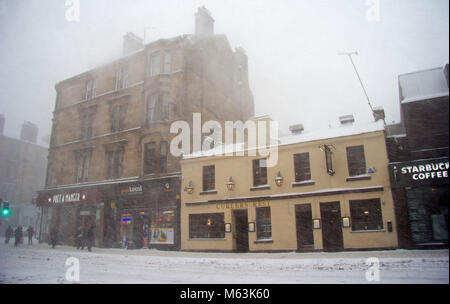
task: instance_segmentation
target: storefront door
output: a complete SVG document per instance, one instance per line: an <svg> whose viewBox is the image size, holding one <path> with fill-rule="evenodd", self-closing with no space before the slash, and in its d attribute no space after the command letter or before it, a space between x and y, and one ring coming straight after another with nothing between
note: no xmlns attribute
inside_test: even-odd
<svg viewBox="0 0 450 304"><path fill-rule="evenodd" d="M320 207L322 226L323 247L324 251L339 251L343 250L343 239L341 223L340 202L333 202L331 203L321 203Z"/></svg>
<svg viewBox="0 0 450 304"><path fill-rule="evenodd" d="M248 227L248 214L247 210L234 210L233 215L235 226L236 249L237 252L248 252L249 250Z"/></svg>
<svg viewBox="0 0 450 304"><path fill-rule="evenodd" d="M310 204L305 204L303 205L299 205L295 206L296 216L296 223L297 237L298 251L310 251L314 249L314 243L312 221L312 213Z"/></svg>

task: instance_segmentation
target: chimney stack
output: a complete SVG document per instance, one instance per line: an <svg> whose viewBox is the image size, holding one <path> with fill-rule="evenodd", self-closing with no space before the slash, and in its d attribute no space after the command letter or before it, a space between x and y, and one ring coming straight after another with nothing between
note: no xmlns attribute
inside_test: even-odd
<svg viewBox="0 0 450 304"><path fill-rule="evenodd" d="M300 134L304 131L304 127L303 124L296 124L298 125L293 125L289 127L289 131L290 130L292 134Z"/></svg>
<svg viewBox="0 0 450 304"><path fill-rule="evenodd" d="M373 110L373 114L375 121L383 120L384 122L385 118L385 112L383 107L374 107Z"/></svg>
<svg viewBox="0 0 450 304"><path fill-rule="evenodd" d="M211 13L203 6L201 7L200 7L195 15L195 35L199 37L200 38L205 38L210 37L214 35L214 20L211 16Z"/></svg>
<svg viewBox="0 0 450 304"><path fill-rule="evenodd" d="M21 140L28 141L33 143L37 143L38 129L37 125L34 124L30 122L24 122L22 126L20 138Z"/></svg>
<svg viewBox="0 0 450 304"><path fill-rule="evenodd" d="M355 120L353 115L346 115L339 117L339 120L342 125L349 125L353 124Z"/></svg>
<svg viewBox="0 0 450 304"><path fill-rule="evenodd" d="M143 39L134 34L130 32L129 32L124 36L123 41L123 55L126 55L138 50L142 49L144 47L144 43Z"/></svg>

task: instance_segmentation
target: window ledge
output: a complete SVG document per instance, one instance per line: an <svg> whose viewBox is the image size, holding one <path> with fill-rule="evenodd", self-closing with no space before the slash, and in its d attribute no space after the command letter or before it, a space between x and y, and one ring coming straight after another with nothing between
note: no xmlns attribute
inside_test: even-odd
<svg viewBox="0 0 450 304"><path fill-rule="evenodd" d="M250 191L267 190L270 189L270 186L268 185L262 185L258 186L254 186L250 188Z"/></svg>
<svg viewBox="0 0 450 304"><path fill-rule="evenodd" d="M204 191L200 192L200 196L201 195L217 194L218 193L217 190L206 190L208 191Z"/></svg>
<svg viewBox="0 0 450 304"><path fill-rule="evenodd" d="M260 240L256 240L254 241L255 245L257 243L273 243L273 239L258 239Z"/></svg>
<svg viewBox="0 0 450 304"><path fill-rule="evenodd" d="M362 174L364 175L351 176L347 177L346 181L348 182L355 181L366 180L370 180L371 178L371 176L367 174Z"/></svg>
<svg viewBox="0 0 450 304"><path fill-rule="evenodd" d="M226 241L226 238L190 238L189 241Z"/></svg>
<svg viewBox="0 0 450 304"><path fill-rule="evenodd" d="M358 233L373 232L386 232L386 230L384 229L380 229L378 230L361 230L349 231L352 233Z"/></svg>
<svg viewBox="0 0 450 304"><path fill-rule="evenodd" d="M315 185L315 181L313 180L307 180L299 182L294 182L292 183L292 187L299 187L304 186Z"/></svg>

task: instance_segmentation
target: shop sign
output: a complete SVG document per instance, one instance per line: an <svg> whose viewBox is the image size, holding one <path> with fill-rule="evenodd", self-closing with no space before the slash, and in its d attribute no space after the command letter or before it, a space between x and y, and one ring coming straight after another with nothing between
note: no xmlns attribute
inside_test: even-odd
<svg viewBox="0 0 450 304"><path fill-rule="evenodd" d="M121 190L121 194L126 195L142 194L143 193L143 189L142 185L138 184L136 185L131 185L128 187Z"/></svg>
<svg viewBox="0 0 450 304"><path fill-rule="evenodd" d="M247 209L251 207L269 207L270 205L270 201L258 201L256 202L245 202L225 203L217 203L216 206L217 209Z"/></svg>
<svg viewBox="0 0 450 304"><path fill-rule="evenodd" d="M449 159L447 158L424 160L409 162L396 163L390 165L390 172L392 181L394 187L424 186L448 184Z"/></svg>
<svg viewBox="0 0 450 304"><path fill-rule="evenodd" d="M80 202L80 200L84 200L86 199L86 195L85 194L81 195L81 194L77 192L78 193L62 194L56 194L51 197L48 198L48 202L51 203L65 203L76 202Z"/></svg>
<svg viewBox="0 0 450 304"><path fill-rule="evenodd" d="M48 194L49 193L42 193L38 195L36 202L38 206L48 206L53 204L76 203L97 203L102 201L102 192L98 190L82 190L84 191L64 192L56 192Z"/></svg>

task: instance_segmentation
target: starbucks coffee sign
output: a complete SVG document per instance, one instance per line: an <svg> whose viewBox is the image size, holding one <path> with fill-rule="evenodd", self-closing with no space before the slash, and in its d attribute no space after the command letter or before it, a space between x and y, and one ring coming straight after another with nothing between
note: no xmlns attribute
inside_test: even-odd
<svg viewBox="0 0 450 304"><path fill-rule="evenodd" d="M420 160L411 162L391 163L390 168L391 180L394 187L424 186L429 186L447 184L449 183L448 173L449 169L449 159L447 157L438 159Z"/></svg>

